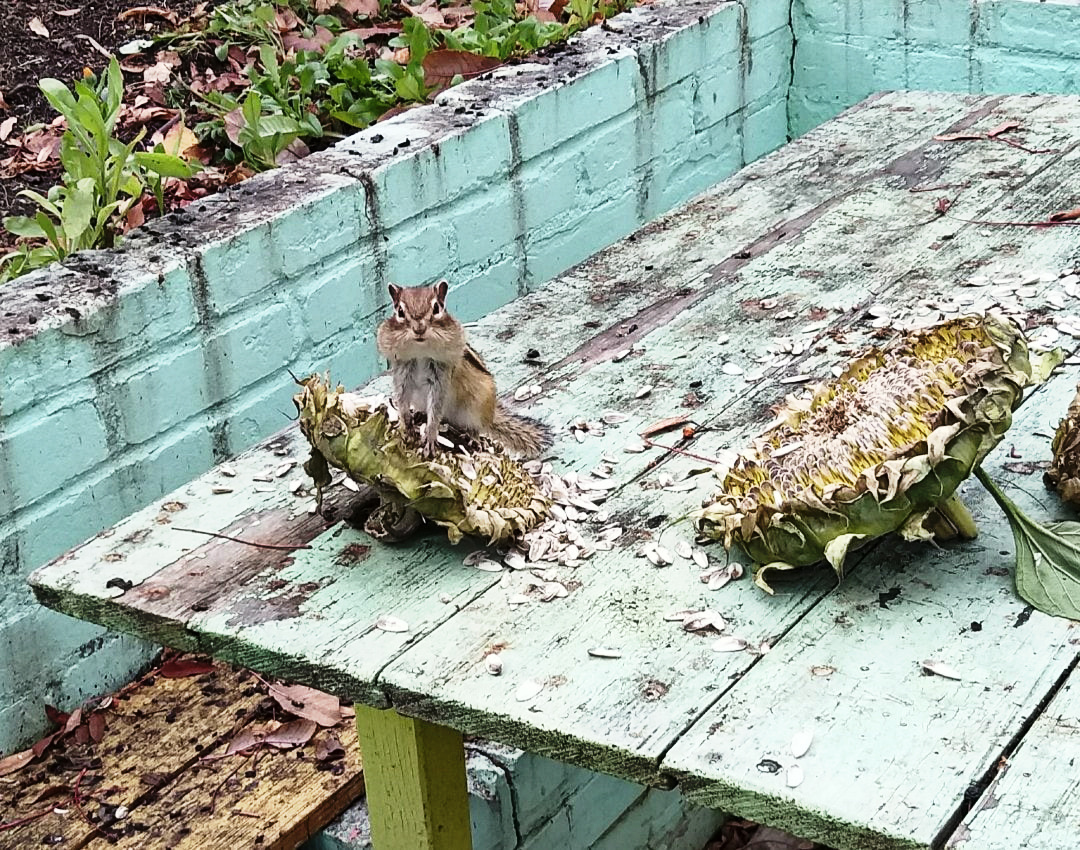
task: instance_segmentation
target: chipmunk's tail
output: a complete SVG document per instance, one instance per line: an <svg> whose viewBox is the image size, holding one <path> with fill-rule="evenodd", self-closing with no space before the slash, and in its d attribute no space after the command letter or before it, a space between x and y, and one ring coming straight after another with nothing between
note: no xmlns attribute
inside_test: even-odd
<svg viewBox="0 0 1080 850"><path fill-rule="evenodd" d="M537 457L552 444L552 436L550 428L537 420L512 413L500 403L496 408L489 434L493 438L499 442L508 450L528 458Z"/></svg>

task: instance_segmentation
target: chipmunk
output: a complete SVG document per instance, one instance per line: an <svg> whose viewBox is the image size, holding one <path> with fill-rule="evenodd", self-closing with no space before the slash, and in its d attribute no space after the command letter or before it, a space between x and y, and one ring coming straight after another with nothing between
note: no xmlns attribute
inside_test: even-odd
<svg viewBox="0 0 1080 850"><path fill-rule="evenodd" d="M395 313L380 324L377 331L378 352L388 359L392 373L394 401L407 432L413 427L410 409L425 413L427 422L425 451L430 457L435 451L440 422L446 421L461 430L495 439L507 449L527 457L537 457L550 443L550 432L542 423L510 413L497 399L494 379L481 358L467 343L463 326L445 309L448 281L442 280L433 286L401 287L392 284L388 287Z"/></svg>

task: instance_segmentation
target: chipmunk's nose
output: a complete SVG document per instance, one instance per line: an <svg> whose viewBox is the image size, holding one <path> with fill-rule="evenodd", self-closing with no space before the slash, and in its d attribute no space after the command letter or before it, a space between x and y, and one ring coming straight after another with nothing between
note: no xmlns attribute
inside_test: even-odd
<svg viewBox="0 0 1080 850"><path fill-rule="evenodd" d="M419 322L414 325L413 330L415 336L418 340L424 338L427 328L427 322Z"/></svg>

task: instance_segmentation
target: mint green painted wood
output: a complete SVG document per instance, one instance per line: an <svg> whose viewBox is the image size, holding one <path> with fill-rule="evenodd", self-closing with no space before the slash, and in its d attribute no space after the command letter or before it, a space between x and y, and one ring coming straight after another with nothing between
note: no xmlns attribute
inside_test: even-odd
<svg viewBox="0 0 1080 850"><path fill-rule="evenodd" d="M806 570L783 581L775 598L740 582L711 593L686 559L659 570L635 553L651 537L671 549L692 532L676 524L708 494L707 475L693 493L656 489L659 473L679 475L705 462L653 449L637 455L620 451L644 425L683 412L704 429L689 449L707 458L742 444L768 420L770 407L799 386L782 380L799 375L822 377L859 347L888 334L874 327L962 298L956 309L984 308L1004 294L994 287L961 286L975 272L1036 274L1024 301L1033 328L1077 309L1051 310L1046 298L1057 282L1038 277L1076 262L1074 228L1021 229L966 223L971 220L1038 220L1076 203L1077 98L948 96L906 93L872 99L532 294L474 325L472 335L505 389L539 382L545 392L525 407L557 427L555 462L560 471L588 472L606 451L620 458L603 512L628 530L615 548L557 573L570 591L566 599L511 606L526 576L477 572L460 564L467 547L451 548L437 536L399 546L375 546L357 530L323 523L289 488L298 471L256 486L254 478L306 454L294 435L237 458L232 479L211 472L169 498L183 509L149 508L32 576L39 599L68 613L333 691L348 698L618 776L662 786L676 779L698 801L826 840L837 849L927 847L959 817L966 786L989 769L1072 660L1060 622L1033 616L1017 629L1021 608L1008 578L963 568L969 560L1001 566L1011 545L1004 519L975 491L976 512L985 517L983 539L948 551L889 543L870 551L838 592L830 570ZM662 619L673 610L718 607L741 638L773 647L767 655L713 652L709 640ZM1074 375L1064 374L1031 400L1014 432L1020 453L1045 451L1034 434L1071 395ZM806 763L807 780L794 790L756 765L784 751L795 728L822 725ZM1056 151L1039 155L994 142L933 142L935 133L991 129L1006 119L1024 123L1027 145ZM312 548L284 554L186 535L177 524L277 543L310 541ZM626 411L631 420L578 443L566 429L577 420L596 421L606 409ZM922 677L914 664L936 654L968 674L960 683ZM373 625L385 613L406 620L409 631L388 634ZM500 646L504 673L490 676L482 660ZM139 583L124 594L104 588L112 576ZM586 651L600 646L620 649L620 658L591 658ZM538 695L517 699L530 680L544 685ZM837 672L811 680L810 668L823 664ZM935 214L935 200L953 198L948 215ZM773 356L785 339L801 353ZM895 586L902 601L880 608ZM739 364L746 374L724 372L724 362Z"/></svg>
<svg viewBox="0 0 1080 850"><path fill-rule="evenodd" d="M1080 724L1080 689L1074 672L1024 737L1017 751L1010 756L1007 764L986 789L949 842L948 848L978 847L982 850L1010 850L1019 846L1029 850L1053 850L1074 846L1080 830L1080 778L1075 770Z"/></svg>

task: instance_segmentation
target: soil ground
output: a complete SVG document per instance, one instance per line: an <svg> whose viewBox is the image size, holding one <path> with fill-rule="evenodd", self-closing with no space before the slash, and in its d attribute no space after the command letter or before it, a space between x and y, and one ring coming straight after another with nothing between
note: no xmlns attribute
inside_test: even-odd
<svg viewBox="0 0 1080 850"><path fill-rule="evenodd" d="M186 17L202 0L11 0L6 0L0 20L0 122L13 116L17 118L16 133L31 124L51 122L56 114L37 87L41 77L54 77L68 84L82 76L86 67L96 74L106 66L107 59L94 43L110 53L134 38L171 29L177 20ZM22 189L31 188L43 193L55 182L59 171L58 164L50 171L30 171L0 179L0 216L31 213L33 204L17 195ZM14 239L0 227L0 254ZM38 21L48 34L47 38L31 29L31 21ZM130 13L132 9L154 10L148 13Z"/></svg>

